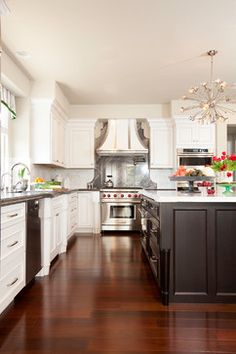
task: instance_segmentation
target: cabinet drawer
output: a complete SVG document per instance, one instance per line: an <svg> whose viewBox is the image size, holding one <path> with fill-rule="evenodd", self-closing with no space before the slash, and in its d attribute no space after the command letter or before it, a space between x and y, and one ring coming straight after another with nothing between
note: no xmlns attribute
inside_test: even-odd
<svg viewBox="0 0 236 354"><path fill-rule="evenodd" d="M25 264L25 247L23 246L21 246L16 249L10 254L6 257L5 257L1 260L0 269L0 278L2 278L13 269L14 269L15 265L20 264L20 263Z"/></svg>
<svg viewBox="0 0 236 354"><path fill-rule="evenodd" d="M24 220L25 216L25 203L19 203L21 204L16 204L3 207L2 206L1 213L1 229L5 229L4 228L12 225L20 221Z"/></svg>
<svg viewBox="0 0 236 354"><path fill-rule="evenodd" d="M18 263L20 264L15 265L14 269L13 269L2 278L0 280L0 312L2 312L7 305L11 302L18 293L24 286L25 284L25 268L23 263Z"/></svg>
<svg viewBox="0 0 236 354"><path fill-rule="evenodd" d="M4 229L2 231L1 253L1 257L2 261L5 257L7 257L21 247L25 245L25 222L21 222Z"/></svg>

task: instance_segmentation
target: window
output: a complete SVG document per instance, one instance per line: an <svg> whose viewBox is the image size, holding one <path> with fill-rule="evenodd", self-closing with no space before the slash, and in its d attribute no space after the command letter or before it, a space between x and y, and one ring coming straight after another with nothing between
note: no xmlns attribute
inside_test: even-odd
<svg viewBox="0 0 236 354"><path fill-rule="evenodd" d="M2 104L1 105L1 111L0 115L1 121L1 175L9 170L9 155L8 136L8 124L10 117L10 113L6 106Z"/></svg>

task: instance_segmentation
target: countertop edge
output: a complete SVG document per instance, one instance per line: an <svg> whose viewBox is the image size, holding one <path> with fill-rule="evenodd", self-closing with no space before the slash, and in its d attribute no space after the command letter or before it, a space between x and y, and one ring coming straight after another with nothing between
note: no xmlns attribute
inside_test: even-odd
<svg viewBox="0 0 236 354"><path fill-rule="evenodd" d="M24 202L26 202L30 200L48 198L54 198L62 195L69 194L76 192L85 191L91 191L91 192L95 191L100 192L98 191L100 190L96 189L74 188L76 189L71 189L60 191L41 191L43 192L37 191L38 192L33 191L31 192L29 191L24 194L24 192L22 193L7 193L3 195L1 195L0 206L4 206Z"/></svg>

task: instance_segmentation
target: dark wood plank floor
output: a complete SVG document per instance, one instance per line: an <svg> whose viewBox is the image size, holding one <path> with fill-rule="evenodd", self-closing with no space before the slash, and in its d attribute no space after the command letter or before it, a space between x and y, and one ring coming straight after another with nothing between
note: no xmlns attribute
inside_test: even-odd
<svg viewBox="0 0 236 354"><path fill-rule="evenodd" d="M161 305L158 293L148 266L141 254L141 247L137 236L129 237L121 237L101 236L91 237L86 236L77 238L71 243L67 254L59 257L52 267L49 277L37 279L33 285L20 294L15 302L0 318L0 353L48 353L99 353L124 354L173 353L178 354L185 353L236 353L236 305L180 304L173 304L168 307Z"/></svg>

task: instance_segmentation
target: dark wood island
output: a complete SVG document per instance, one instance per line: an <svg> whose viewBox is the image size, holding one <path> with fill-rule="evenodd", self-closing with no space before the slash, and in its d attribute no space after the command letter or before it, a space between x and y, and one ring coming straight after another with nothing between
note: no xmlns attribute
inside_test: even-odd
<svg viewBox="0 0 236 354"><path fill-rule="evenodd" d="M172 302L206 302L213 303L217 302L230 303L236 303L236 195L226 196L219 194L215 196L183 195L174 191L161 192L157 191L143 193L141 205L142 223L142 246L154 275L160 289L163 305Z"/></svg>

